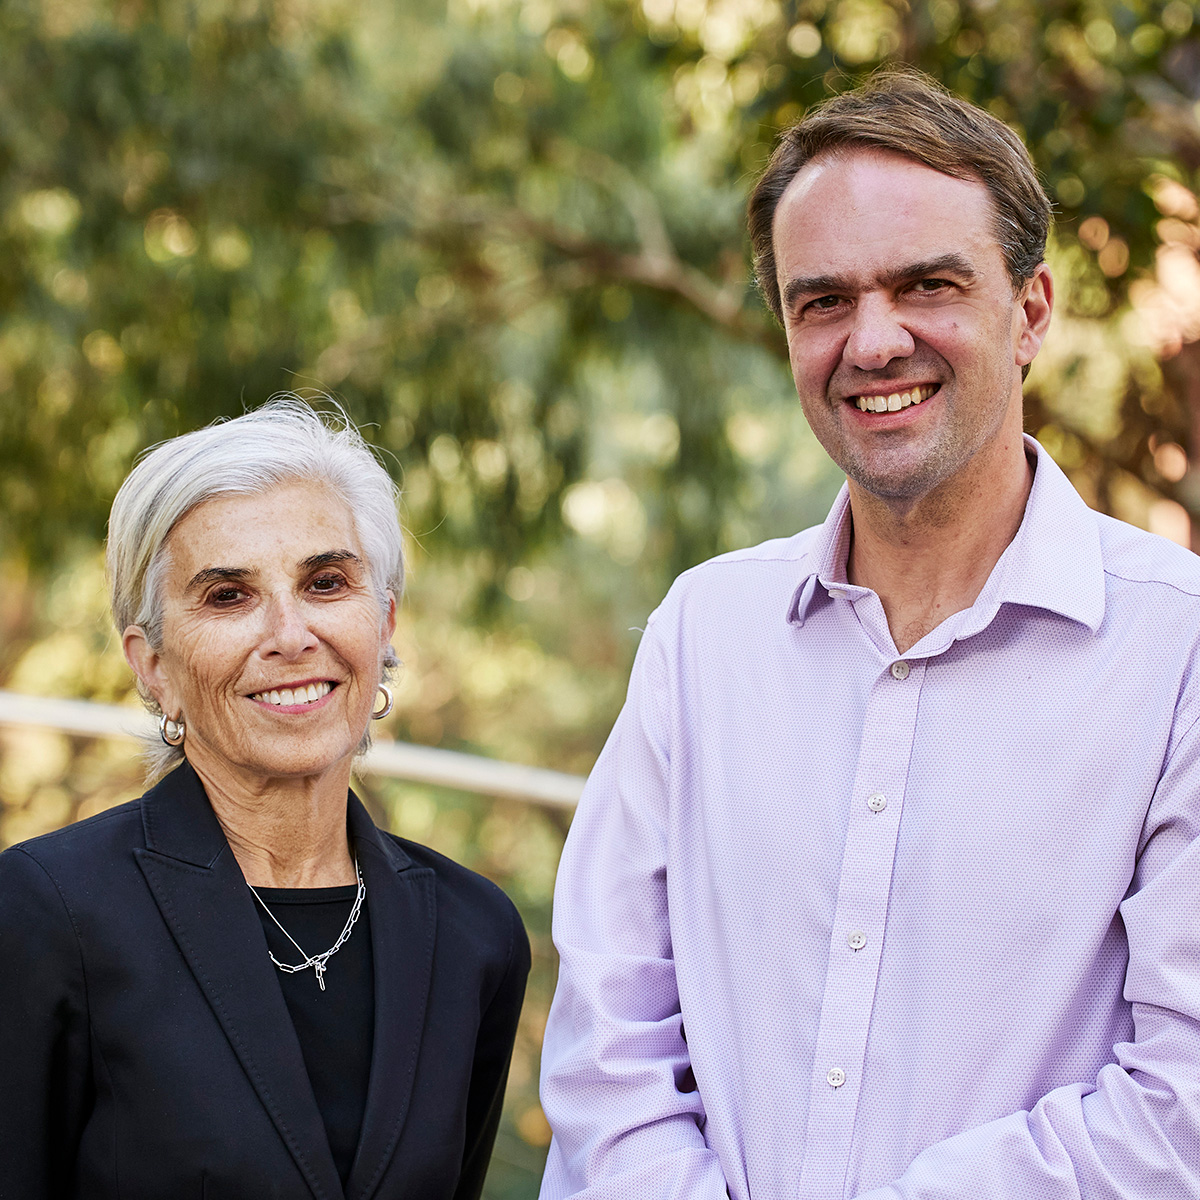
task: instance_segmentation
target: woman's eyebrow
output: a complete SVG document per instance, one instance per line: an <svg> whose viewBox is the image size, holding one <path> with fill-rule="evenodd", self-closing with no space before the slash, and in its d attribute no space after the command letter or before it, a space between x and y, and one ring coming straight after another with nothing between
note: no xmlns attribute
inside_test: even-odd
<svg viewBox="0 0 1200 1200"><path fill-rule="evenodd" d="M360 567L364 566L363 561L360 556L349 550L341 549L324 552L310 556L303 560L300 565L303 571L317 570L323 567L342 565L349 563Z"/></svg>
<svg viewBox="0 0 1200 1200"><path fill-rule="evenodd" d="M256 572L249 568L226 567L219 566L205 568L195 574L188 582L184 590L184 595L199 590L213 582L222 581L230 581L243 582L251 578Z"/></svg>

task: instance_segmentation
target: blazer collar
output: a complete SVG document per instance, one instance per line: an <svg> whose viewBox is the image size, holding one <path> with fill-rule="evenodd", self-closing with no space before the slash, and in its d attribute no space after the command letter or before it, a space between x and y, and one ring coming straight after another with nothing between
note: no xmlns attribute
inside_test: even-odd
<svg viewBox="0 0 1200 1200"><path fill-rule="evenodd" d="M186 762L145 793L141 804L146 848L133 851L165 921L254 1088L316 1200L367 1200L375 1192L397 1145L409 1105L423 1030L432 970L436 920L433 871L416 866L400 845L379 831L352 792L348 804L348 828L367 886L375 981L375 1029L367 1103L359 1144L347 1189L343 1193L296 1035L269 956L253 899L197 775Z"/></svg>

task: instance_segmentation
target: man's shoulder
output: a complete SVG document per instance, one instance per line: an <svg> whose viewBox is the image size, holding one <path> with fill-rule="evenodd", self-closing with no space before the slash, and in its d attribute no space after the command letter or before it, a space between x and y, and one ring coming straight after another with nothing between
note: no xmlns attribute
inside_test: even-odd
<svg viewBox="0 0 1200 1200"><path fill-rule="evenodd" d="M727 552L707 560L682 573L674 582L660 606L650 617L651 623L668 619L685 623L698 618L709 619L722 612L732 614L743 620L751 619L757 611L772 612L783 621L787 605L810 568L810 549L821 527L815 526L788 537L772 539L753 546Z"/></svg>
<svg viewBox="0 0 1200 1200"><path fill-rule="evenodd" d="M704 561L684 572L677 578L672 590L686 590L700 588L732 578L751 578L760 575L764 569L776 569L794 575L796 566L807 561L811 546L821 529L819 525L801 531L788 537L771 539L755 545L727 552Z"/></svg>
<svg viewBox="0 0 1200 1200"><path fill-rule="evenodd" d="M1200 556L1166 538L1153 534L1101 513L1095 513L1100 538L1103 569L1109 579L1131 585L1143 585L1155 590L1200 600Z"/></svg>

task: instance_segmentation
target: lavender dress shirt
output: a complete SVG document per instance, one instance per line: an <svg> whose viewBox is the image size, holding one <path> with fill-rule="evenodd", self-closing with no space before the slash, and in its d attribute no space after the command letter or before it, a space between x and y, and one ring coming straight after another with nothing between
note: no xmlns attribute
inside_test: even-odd
<svg viewBox="0 0 1200 1200"><path fill-rule="evenodd" d="M1053 461L1030 439L1037 470L1022 524L973 606L948 618L903 656L895 650L877 594L845 582L850 510L844 489L822 527L717 558L682 575L647 625L624 708L588 785L563 853L553 922L562 965L543 1052L543 1104L555 1133L540 1197L619 1200L1184 1200L1200 1194L1200 561L1181 548L1087 509Z"/></svg>

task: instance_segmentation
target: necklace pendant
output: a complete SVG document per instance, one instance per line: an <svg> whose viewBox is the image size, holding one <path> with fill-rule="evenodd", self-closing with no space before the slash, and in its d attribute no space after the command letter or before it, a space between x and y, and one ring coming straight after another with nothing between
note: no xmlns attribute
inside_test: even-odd
<svg viewBox="0 0 1200 1200"><path fill-rule="evenodd" d="M325 964L318 962L314 966L316 977L322 992L326 990L324 980Z"/></svg>

